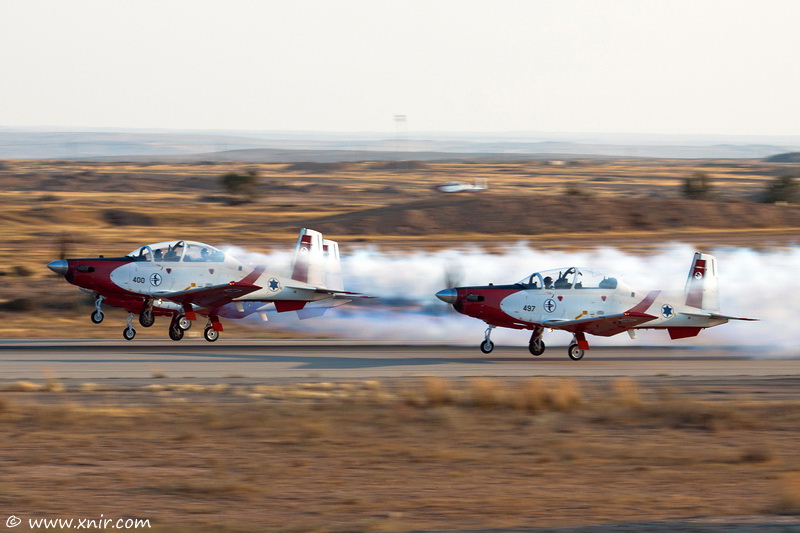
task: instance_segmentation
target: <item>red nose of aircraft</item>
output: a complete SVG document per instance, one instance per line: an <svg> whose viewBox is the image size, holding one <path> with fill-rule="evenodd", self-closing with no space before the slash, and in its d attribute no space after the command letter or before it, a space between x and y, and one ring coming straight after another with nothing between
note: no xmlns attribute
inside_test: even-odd
<svg viewBox="0 0 800 533"><path fill-rule="evenodd" d="M56 260L51 262L47 265L49 269L58 274L65 275L68 270L68 263L65 259Z"/></svg>
<svg viewBox="0 0 800 533"><path fill-rule="evenodd" d="M457 293L456 289L448 288L449 289L444 289L436 293L436 297L445 303L452 304L456 303L457 299Z"/></svg>

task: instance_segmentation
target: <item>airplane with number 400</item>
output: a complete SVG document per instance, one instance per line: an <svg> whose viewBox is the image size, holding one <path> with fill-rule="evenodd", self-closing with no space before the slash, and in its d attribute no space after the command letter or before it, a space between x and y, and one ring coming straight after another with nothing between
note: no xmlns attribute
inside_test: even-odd
<svg viewBox="0 0 800 533"><path fill-rule="evenodd" d="M447 288L435 294L439 299L453 306L460 313L483 320L488 326L485 332L485 339L480 346L483 353L489 353L495 348L490 336L495 327L532 330L529 346L530 353L539 357L546 349L542 338L545 328L569 331L574 336L568 348L568 357L579 361L589 347L586 334L608 337L627 331L633 339L637 329L666 329L672 339L677 339L697 336L702 329L724 324L731 320L755 320L719 314L718 281L716 259L709 254L695 253L683 294L656 290L642 294L613 277L609 277L586 268L574 267L537 272L512 285L494 285Z"/></svg>
<svg viewBox="0 0 800 533"><path fill-rule="evenodd" d="M122 257L103 257L55 260L47 265L50 269L95 297L95 309L90 316L93 323L101 323L104 318L102 304L124 308L130 314L122 336L131 341L136 333L132 323L136 314L142 327L151 327L158 315L171 317L169 335L172 340L181 340L199 314L208 318L203 335L208 342L216 341L223 329L220 318L240 319L257 312L266 322L268 310L274 308L278 313L296 311L301 319L321 316L327 309L348 303L361 295L343 290L338 243L324 238L319 232L302 228L295 248L291 279L267 272L264 266L249 267L227 253L206 244L184 240L145 245Z"/></svg>

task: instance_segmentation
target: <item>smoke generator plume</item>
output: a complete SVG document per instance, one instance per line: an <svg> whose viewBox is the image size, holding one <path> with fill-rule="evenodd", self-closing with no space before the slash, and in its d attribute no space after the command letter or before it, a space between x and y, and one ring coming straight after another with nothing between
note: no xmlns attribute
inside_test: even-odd
<svg viewBox="0 0 800 533"><path fill-rule="evenodd" d="M270 313L270 321L287 329L302 330L306 333L360 340L391 341L400 344L435 343L477 346L483 338L485 324L479 320L456 313L452 308L436 299L434 294L445 287L450 272L456 270L459 285L511 284L536 271L561 267L582 266L620 278L639 291L654 289L682 291L694 251L691 246L679 243L668 244L659 254L635 255L611 248L598 248L579 252L541 251L521 243L508 247L500 253L491 253L477 246L462 250L390 252L364 247L341 257L345 289L379 297L362 304L356 303L330 310L322 318L301 321L292 313ZM723 248L707 251L716 256L719 269L721 313L758 318L759 322L733 322L705 330L697 337L672 342L664 331L640 331L636 341L623 334L608 338L591 336L592 345L630 346L645 345L760 348L767 355L796 355L799 334L786 318L800 315L799 281L800 246L764 252L743 248ZM244 254L242 250L231 250L235 256L247 258L281 274L288 274L291 251L274 252L268 255ZM530 332L497 328L492 337L496 343L526 347ZM568 344L572 336L567 332L546 332L548 345Z"/></svg>

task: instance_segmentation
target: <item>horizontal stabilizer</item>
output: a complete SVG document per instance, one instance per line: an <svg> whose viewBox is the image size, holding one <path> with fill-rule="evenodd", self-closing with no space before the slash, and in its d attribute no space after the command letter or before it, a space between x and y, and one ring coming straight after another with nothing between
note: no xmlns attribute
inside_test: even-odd
<svg viewBox="0 0 800 533"><path fill-rule="evenodd" d="M297 315L300 320L304 320L323 316L329 308L325 307L310 307L297 311Z"/></svg>
<svg viewBox="0 0 800 533"><path fill-rule="evenodd" d="M369 296L354 292L341 290L334 290L330 289L296 285L294 286L286 286L287 289L306 291L311 291L318 294L328 294L334 297L340 296L344 296L348 298L354 298L367 299L378 298L375 296Z"/></svg>
<svg viewBox="0 0 800 533"><path fill-rule="evenodd" d="M748 321L758 321L760 320L755 318L739 317L733 316L716 313L693 313L681 312L680 314L687 316L693 317L715 319L733 320Z"/></svg>

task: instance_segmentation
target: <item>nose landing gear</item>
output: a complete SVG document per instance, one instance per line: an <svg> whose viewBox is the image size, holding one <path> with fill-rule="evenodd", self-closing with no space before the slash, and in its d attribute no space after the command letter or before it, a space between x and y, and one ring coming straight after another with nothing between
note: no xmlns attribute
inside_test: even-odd
<svg viewBox="0 0 800 533"><path fill-rule="evenodd" d="M490 338L492 331L496 326L489 325L485 332L485 339L480 345L480 349L484 354L488 354L492 352L494 348L494 345Z"/></svg>
<svg viewBox="0 0 800 533"><path fill-rule="evenodd" d="M134 314L130 313L127 320L127 325L123 332L123 337L127 340L131 340L136 336L136 332L132 325Z"/></svg>
<svg viewBox="0 0 800 533"><path fill-rule="evenodd" d="M104 297L98 296L95 301L95 311L93 311L90 318L93 323L98 324L102 322L104 318L104 314L102 311L102 304Z"/></svg>

